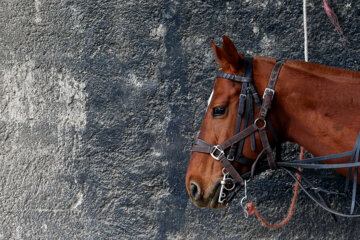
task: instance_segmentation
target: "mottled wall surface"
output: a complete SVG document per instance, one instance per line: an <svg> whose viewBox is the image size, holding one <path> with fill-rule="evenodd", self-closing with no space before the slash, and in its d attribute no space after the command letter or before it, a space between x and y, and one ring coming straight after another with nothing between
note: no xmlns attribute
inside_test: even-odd
<svg viewBox="0 0 360 240"><path fill-rule="evenodd" d="M301 194L293 220L281 230L269 230L262 227L254 217L244 218L239 205L240 195L226 208L218 211L197 208L189 201L184 184L190 148L200 126L214 79L216 67L209 41L214 38L215 43L220 44L222 35L226 34L234 41L240 52L289 59L303 59L302 1L199 1L185 1L167 0L142 1L130 0L125 1L63 0L45 1L1 0L0 8L0 239L357 239L360 234L360 220L339 219L336 224L330 216ZM360 2L351 0L331 1L350 44L345 48L323 10L320 1L310 0L308 8L309 34L309 59L313 62L359 70L360 50ZM274 222L285 216L293 187L290 179L282 173L267 172L256 179L249 185L250 199L256 201L261 211ZM332 173L327 171L318 182L335 189L343 187L342 178L338 177L329 184ZM334 207L341 206L339 197L329 199ZM287 158L295 155L294 148L287 148Z"/></svg>

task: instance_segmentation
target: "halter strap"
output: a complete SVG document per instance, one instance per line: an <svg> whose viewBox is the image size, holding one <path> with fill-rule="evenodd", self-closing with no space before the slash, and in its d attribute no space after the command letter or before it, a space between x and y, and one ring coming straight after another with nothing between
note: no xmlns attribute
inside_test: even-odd
<svg viewBox="0 0 360 240"><path fill-rule="evenodd" d="M259 112L260 118L265 119L267 115L268 110L271 108L271 104L274 96L275 94L275 86L277 82L278 76L282 67L284 63L284 61L280 61L282 60L276 62L271 73L267 88L265 90L263 96L263 103L260 109L260 114Z"/></svg>
<svg viewBox="0 0 360 240"><path fill-rule="evenodd" d="M264 127L259 129L259 133L263 148L266 154L267 158L267 160L271 169L275 169L277 168L272 150L272 149L268 140L267 134L266 131L266 119L268 111L271 107L272 101L274 97L275 91L275 86L277 82L278 76L282 67L284 63L285 62L280 60L276 62L271 73L267 88L265 90L263 96L263 101L259 114L259 118L255 120L255 124L256 124L258 120L263 121L264 125Z"/></svg>

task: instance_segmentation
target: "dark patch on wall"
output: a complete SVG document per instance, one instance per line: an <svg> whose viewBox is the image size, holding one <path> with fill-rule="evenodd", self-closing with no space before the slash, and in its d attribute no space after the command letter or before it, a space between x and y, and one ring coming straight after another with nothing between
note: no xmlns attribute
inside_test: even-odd
<svg viewBox="0 0 360 240"><path fill-rule="evenodd" d="M301 194L296 212L291 222L282 229L270 231L262 227L255 218L244 219L240 205L240 195L226 208L218 211L197 208L189 201L184 184L190 148L199 129L213 84L217 67L209 42L212 38L219 45L222 35L229 35L241 53L288 59L303 59L302 1L180 1L172 0L150 1L57 1L47 2L39 0L31 2L16 0L0 3L0 43L4 51L0 51L0 141L2 145L0 166L1 206L0 238L9 239L275 239L352 239L360 233L356 228L360 220L341 219L335 224L329 215ZM323 64L359 70L359 4L354 1L331 1L350 44L346 48L328 19L319 1L308 1L309 49L309 60ZM273 221L278 221L286 214L292 193L292 182L283 172L267 174L253 181L249 187L249 198L257 202L262 213ZM323 177L313 180L332 189L343 188L343 178L331 172L315 173ZM297 148L291 145L284 149L284 158L296 157ZM344 199L332 197L331 201L337 208Z"/></svg>

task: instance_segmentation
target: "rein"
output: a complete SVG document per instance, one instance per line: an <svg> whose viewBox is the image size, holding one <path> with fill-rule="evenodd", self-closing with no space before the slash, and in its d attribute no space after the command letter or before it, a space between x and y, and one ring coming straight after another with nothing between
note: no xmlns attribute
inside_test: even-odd
<svg viewBox="0 0 360 240"><path fill-rule="evenodd" d="M357 177L358 173L360 148L360 133L352 151L343 153L286 162L276 161L267 136L266 128L268 127L276 141L277 139L276 134L272 125L267 118L275 93L275 86L284 61L277 61L273 67L267 87L264 92L262 98L262 103L253 83L253 58L245 58L245 71L244 76L234 75L220 72L216 75L218 77L242 83L241 93L239 97L239 101L237 118L234 135L222 143L217 145L213 145L201 139L197 139L192 149L193 152L197 152L209 154L217 161L221 162L224 167L223 172L223 176L218 202L222 204L226 201L230 201L246 182L248 179L252 179L255 174L270 169L274 170L279 169L283 169L292 177L293 177L300 187L307 195L311 199L328 212L334 215L345 217L360 217L360 215L353 214L355 208L357 187ZM298 168L323 169L348 168L345 191L348 189L351 174L354 169L350 214L346 214L330 209L320 193L319 188L316 188L306 179ZM244 158L242 154L245 139L250 136L251 140L251 149L255 152L255 132L259 133L262 146L262 150L254 161ZM246 173L241 176L232 164L233 160L245 165L251 166L251 171ZM329 164L320 163L326 160L334 159L351 156L349 163ZM253 99L260 110L258 116L254 121ZM311 187L315 194L309 192L295 174L299 175L307 185ZM267 165L263 165L257 166L264 155L266 155ZM243 114L244 116L244 121L242 130L240 131Z"/></svg>

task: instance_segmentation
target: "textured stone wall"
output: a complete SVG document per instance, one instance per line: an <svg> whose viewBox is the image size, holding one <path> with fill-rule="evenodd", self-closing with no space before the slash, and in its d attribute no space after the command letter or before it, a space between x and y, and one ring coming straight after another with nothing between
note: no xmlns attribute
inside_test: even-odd
<svg viewBox="0 0 360 240"><path fill-rule="evenodd" d="M269 230L260 226L254 217L244 218L239 205L241 196L237 196L227 208L218 211L197 208L189 201L184 184L190 148L200 126L213 82L216 68L209 42L212 38L219 45L224 33L234 41L239 51L248 54L303 60L302 1L249 0L245 1L113 0L100 1L90 0L61 0L45 1L1 0L0 7L0 239L357 239L360 234L359 220L339 219L336 224L330 216L301 194L295 215L288 225L278 230ZM359 70L360 42L360 5L359 1L339 0L330 1L350 42L345 48L322 8L321 1L309 0L309 59L313 62ZM278 221L285 215L290 201L292 186L290 179L282 173L267 172L256 179L249 185L250 199L257 202L260 211L272 221ZM326 172L317 182L334 189L343 188L342 178L331 179L334 173ZM330 201L334 207L342 207L346 200L340 197L331 197ZM288 158L296 155L293 146L284 152Z"/></svg>

